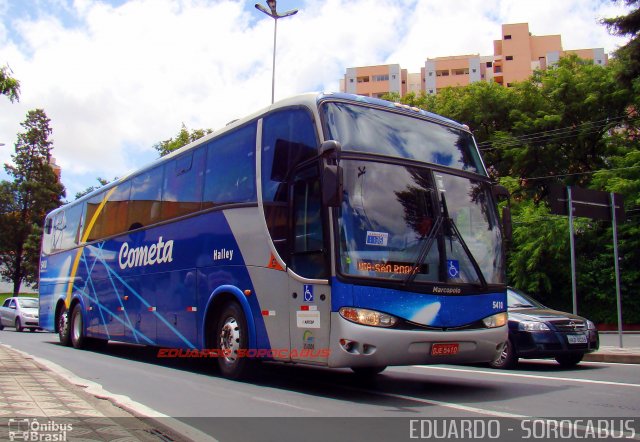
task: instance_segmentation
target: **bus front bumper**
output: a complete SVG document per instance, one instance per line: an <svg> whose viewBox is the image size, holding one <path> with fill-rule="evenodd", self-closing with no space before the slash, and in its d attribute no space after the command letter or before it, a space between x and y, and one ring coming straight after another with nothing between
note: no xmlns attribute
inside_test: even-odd
<svg viewBox="0 0 640 442"><path fill-rule="evenodd" d="M490 362L498 357L507 339L507 326L489 329L479 329L458 331L400 330L360 325L346 320L336 312L331 312L330 354L328 362L329 367L354 367L433 364L456 364ZM433 344L458 344L438 346L447 350L437 355L432 354Z"/></svg>

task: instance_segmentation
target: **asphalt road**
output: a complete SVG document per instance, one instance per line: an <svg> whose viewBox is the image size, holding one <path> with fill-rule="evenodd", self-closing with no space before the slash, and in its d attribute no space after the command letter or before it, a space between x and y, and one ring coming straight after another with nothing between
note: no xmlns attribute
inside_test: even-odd
<svg viewBox="0 0 640 442"><path fill-rule="evenodd" d="M372 380L361 379L349 370L336 370L269 363L262 364L260 375L250 382L237 382L223 379L210 369L212 360L157 359L157 349L112 343L103 351L82 351L59 346L56 335L47 333L17 333L8 328L0 333L0 342L64 367L80 377L100 384L109 392L126 396L159 412L182 420L223 440L243 440L248 430L251 435L278 434L284 425L295 432L298 424L309 434L311 428L321 441L322 425L343 426L347 432L356 418L362 418L372 433L362 433L363 439L386 439L393 436L389 431L402 431L402 439L409 435L406 425L409 419L466 417L526 419L532 417L622 418L640 416L640 365L583 362L574 369L562 369L553 361L522 361L517 370L499 371L477 366L418 366L390 368ZM243 419L249 416L258 427L249 428ZM329 422L301 418L324 418L339 418ZM296 418L295 423L286 418Z"/></svg>

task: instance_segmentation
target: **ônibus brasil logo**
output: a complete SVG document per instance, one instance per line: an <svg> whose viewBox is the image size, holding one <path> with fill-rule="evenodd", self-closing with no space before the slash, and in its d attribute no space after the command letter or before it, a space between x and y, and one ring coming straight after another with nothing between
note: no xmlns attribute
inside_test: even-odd
<svg viewBox="0 0 640 442"><path fill-rule="evenodd" d="M174 240L164 242L161 235L156 244L141 246L132 249L127 242L123 243L120 249L118 257L118 263L121 269L154 265L173 261L173 248Z"/></svg>

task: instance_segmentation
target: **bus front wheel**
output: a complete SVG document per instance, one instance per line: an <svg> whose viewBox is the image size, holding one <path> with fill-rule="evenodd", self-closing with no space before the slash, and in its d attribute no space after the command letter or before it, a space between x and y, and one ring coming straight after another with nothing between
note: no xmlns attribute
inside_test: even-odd
<svg viewBox="0 0 640 442"><path fill-rule="evenodd" d="M220 371L223 376L230 379L239 379L247 376L251 368L252 362L238 350L247 349L248 345L248 329L244 311L238 303L234 302L230 302L224 306L218 318L216 325L214 338L215 348L220 350L217 360Z"/></svg>

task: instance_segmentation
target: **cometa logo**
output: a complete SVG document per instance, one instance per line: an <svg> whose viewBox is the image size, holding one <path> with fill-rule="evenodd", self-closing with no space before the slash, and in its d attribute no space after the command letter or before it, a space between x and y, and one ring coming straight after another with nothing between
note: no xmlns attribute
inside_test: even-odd
<svg viewBox="0 0 640 442"><path fill-rule="evenodd" d="M164 242L162 237L159 237L158 242L149 246L143 246L135 248L131 248L127 242L123 243L118 255L119 265L122 270L129 268L153 265L173 261L172 252L173 254L173 240Z"/></svg>

